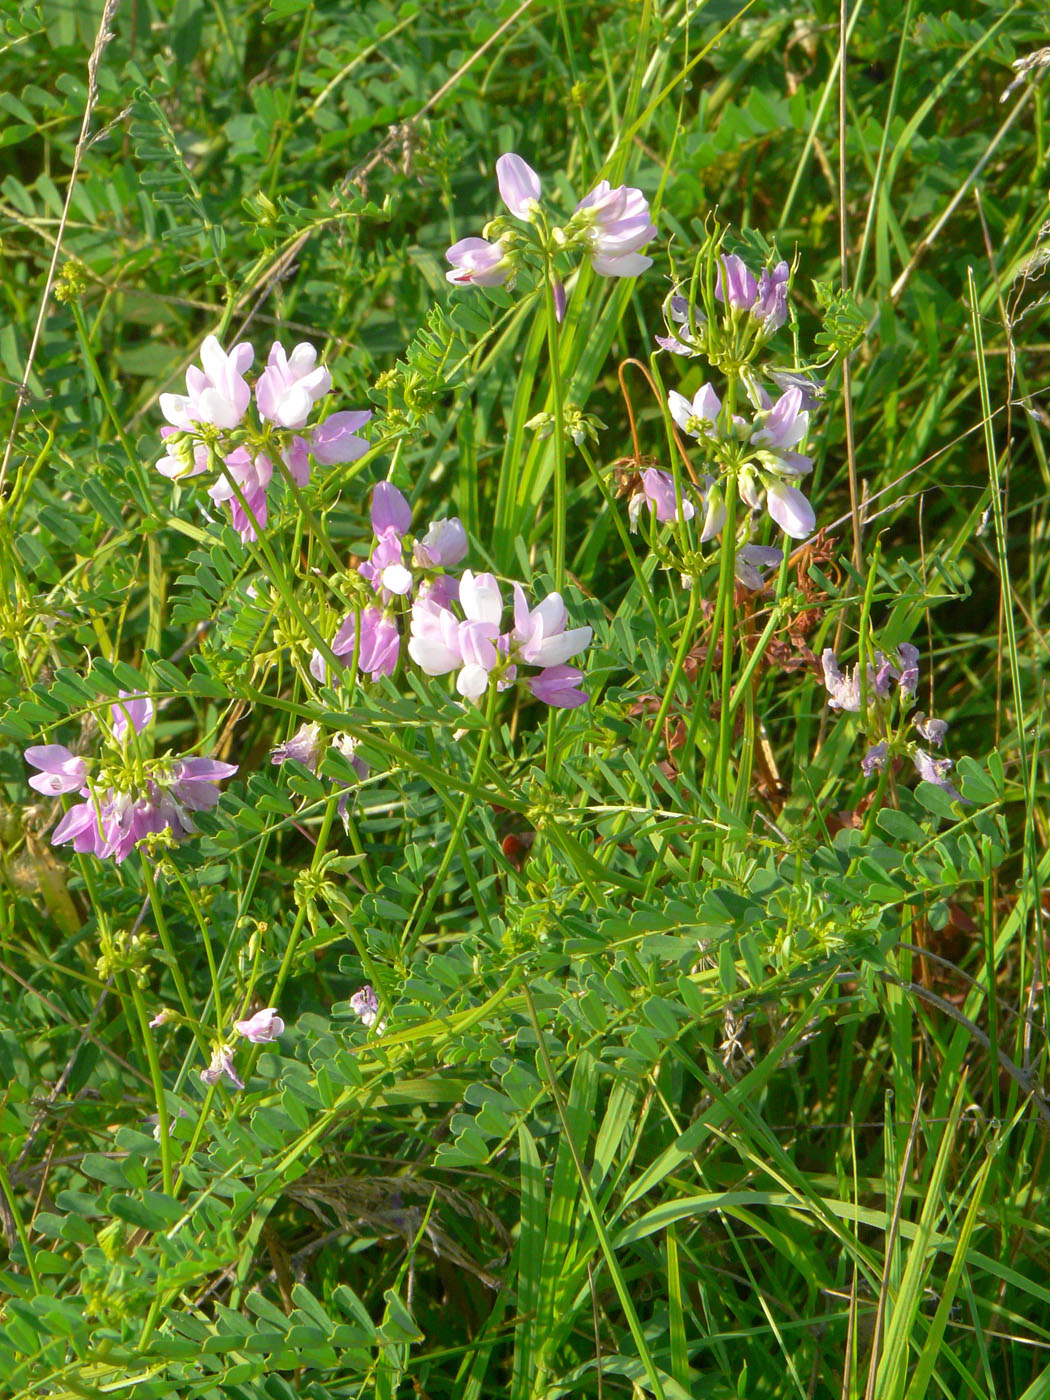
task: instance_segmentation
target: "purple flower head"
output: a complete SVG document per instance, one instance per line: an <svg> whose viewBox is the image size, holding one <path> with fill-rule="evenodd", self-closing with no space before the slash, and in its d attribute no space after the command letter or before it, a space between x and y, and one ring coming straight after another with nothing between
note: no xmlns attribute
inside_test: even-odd
<svg viewBox="0 0 1050 1400"><path fill-rule="evenodd" d="M646 503L651 513L655 513L657 520L662 523L690 520L695 514L695 507L683 490L676 496L673 475L656 468L646 468L641 474L642 493L639 505Z"/></svg>
<svg viewBox="0 0 1050 1400"><path fill-rule="evenodd" d="M783 559L783 552L775 547L770 547L752 544L745 544L737 550L734 560L734 569L737 580L745 587L755 591L764 587L765 580L759 569L766 568L778 568Z"/></svg>
<svg viewBox="0 0 1050 1400"><path fill-rule="evenodd" d="M420 601L429 600L444 609L451 610L453 604L459 601L459 579L450 574L445 574L429 579L425 579L419 584L416 595Z"/></svg>
<svg viewBox="0 0 1050 1400"><path fill-rule="evenodd" d="M719 535L724 525L727 513L721 486L718 482L706 476L702 480L705 489L703 502L704 516L699 542L705 543Z"/></svg>
<svg viewBox="0 0 1050 1400"><path fill-rule="evenodd" d="M420 568L450 568L461 562L468 552L468 542L466 532L458 516L432 522L424 536L415 542L413 553L414 563Z"/></svg>
<svg viewBox="0 0 1050 1400"><path fill-rule="evenodd" d="M963 800L951 782L948 776L954 766L949 758L934 758L923 750L917 748L913 756L914 766L920 778L942 789L954 800Z"/></svg>
<svg viewBox="0 0 1050 1400"><path fill-rule="evenodd" d="M664 314L674 324L689 328L689 301L679 294L671 294L664 303ZM700 347L673 334L655 337L656 343L665 350L682 357L693 357L701 353ZM696 327L701 333L706 321L704 314L696 309L694 316Z"/></svg>
<svg viewBox="0 0 1050 1400"><path fill-rule="evenodd" d="M192 366L186 371L187 395L161 394L160 408L167 421L177 428L189 429L194 422L208 423L220 428L230 429L239 425L249 405L251 392L243 376L254 360L254 349L247 341L236 345L228 354L224 352L215 336L208 336L201 345L200 358L203 369Z"/></svg>
<svg viewBox="0 0 1050 1400"><path fill-rule="evenodd" d="M876 651L874 673L869 665L869 685L874 695L880 698L888 698L891 692L893 682L899 680L899 672L893 664L883 653Z"/></svg>
<svg viewBox="0 0 1050 1400"><path fill-rule="evenodd" d="M861 768L864 775L869 777L874 772L883 770L887 767L888 755L888 744L884 741L870 747L861 761Z"/></svg>
<svg viewBox="0 0 1050 1400"><path fill-rule="evenodd" d="M131 727L137 735L150 723L154 715L154 707L151 699L143 694L119 690L119 701L110 706L111 724L114 737L121 742Z"/></svg>
<svg viewBox="0 0 1050 1400"><path fill-rule="evenodd" d="M668 404L673 420L689 436L714 438L716 425L722 408L721 401L711 384L703 383L691 401L677 391L671 390L668 395Z"/></svg>
<svg viewBox="0 0 1050 1400"><path fill-rule="evenodd" d="M760 412L755 421L759 424L751 436L751 443L756 447L770 449L773 453L786 455L805 438L809 424L809 414L802 408L803 396L801 389L792 388L783 392L776 402L767 412ZM809 469L809 459L804 459L807 463L806 471Z"/></svg>
<svg viewBox="0 0 1050 1400"><path fill-rule="evenodd" d="M945 721L931 717L927 717L919 711L913 718L913 724L923 739L939 748L943 742L949 726Z"/></svg>
<svg viewBox="0 0 1050 1400"><path fill-rule="evenodd" d="M308 445L310 454L322 465L329 466L356 460L365 454L369 446L366 439L357 435L359 430L372 418L372 410L340 411L331 414L319 425L312 430Z"/></svg>
<svg viewBox="0 0 1050 1400"><path fill-rule="evenodd" d="M920 657L919 649L912 644L902 643L897 649L900 662L899 690L902 700L909 700L914 698L917 692L919 676L918 664Z"/></svg>
<svg viewBox="0 0 1050 1400"><path fill-rule="evenodd" d="M387 590L384 601L389 601L389 593L402 595L411 589L412 575L404 568L402 536L395 530L389 527L381 533L368 559L359 565L359 572L372 586L377 593Z"/></svg>
<svg viewBox="0 0 1050 1400"><path fill-rule="evenodd" d="M456 677L456 689L468 701L477 701L488 687L489 678L499 659L495 643L499 628L493 623L468 619L459 624L458 643L463 664Z"/></svg>
<svg viewBox="0 0 1050 1400"><path fill-rule="evenodd" d="M219 797L217 784L237 773L237 766L207 757L188 756L172 761L171 768L170 790L177 801L190 810L211 810L217 805Z"/></svg>
<svg viewBox="0 0 1050 1400"><path fill-rule="evenodd" d="M431 599L418 597L412 604L411 633L408 648L410 657L427 675L438 676L458 668L463 662L459 639L459 622L452 612Z"/></svg>
<svg viewBox="0 0 1050 1400"><path fill-rule="evenodd" d="M812 507L800 490L774 478L766 483L766 508L770 516L788 536L794 539L806 539L813 533L815 526L815 515Z"/></svg>
<svg viewBox="0 0 1050 1400"><path fill-rule="evenodd" d="M526 683L535 698L551 707L562 708L575 708L587 702L588 696L579 686L584 674L577 668L567 665L556 665L541 670L538 674L527 678Z"/></svg>
<svg viewBox="0 0 1050 1400"><path fill-rule="evenodd" d="M583 235L589 245L592 268L601 275L611 277L637 276L652 265L652 259L641 255L639 250L656 236L657 231L651 220L648 203L640 189L625 186L611 187L608 181L603 180L578 203L572 222L583 227Z"/></svg>
<svg viewBox="0 0 1050 1400"><path fill-rule="evenodd" d="M274 1008L267 1008L256 1012L251 1018L234 1022L235 1031L253 1044L272 1042L285 1031L285 1023Z"/></svg>
<svg viewBox="0 0 1050 1400"><path fill-rule="evenodd" d="M352 765L360 779L364 780L369 776L370 768L367 762L356 753L358 742L352 735L340 732L335 734L332 739L331 746L339 751Z"/></svg>
<svg viewBox="0 0 1050 1400"><path fill-rule="evenodd" d="M281 765L290 760L297 762L312 772L316 772L323 747L320 724L314 723L302 725L289 739L278 745L271 752L271 764Z"/></svg>
<svg viewBox="0 0 1050 1400"><path fill-rule="evenodd" d="M554 591L541 601L534 609L530 610L521 584L515 583L513 588L514 598L514 628L511 634L511 654L524 663L545 668L557 667L582 651L591 643L594 629L587 626L567 630L568 613L560 593Z"/></svg>
<svg viewBox="0 0 1050 1400"><path fill-rule="evenodd" d="M258 379L255 392L260 417L281 427L296 429L304 426L315 404L330 391L332 380L328 369L317 366L317 350L307 342L297 345L289 357L278 341L271 348L266 367Z"/></svg>
<svg viewBox="0 0 1050 1400"><path fill-rule="evenodd" d="M510 268L501 240L493 244L480 237L469 237L459 241L447 250L446 257L452 268L446 274L446 280L455 285L499 286L506 282Z"/></svg>
<svg viewBox="0 0 1050 1400"><path fill-rule="evenodd" d="M790 270L787 261L782 261L772 269L763 269L759 279L756 299L751 308L752 317L762 322L763 335L770 336L785 323L787 316L787 299Z"/></svg>
<svg viewBox="0 0 1050 1400"><path fill-rule="evenodd" d="M225 1077L233 1088L243 1090L245 1085L238 1075L235 1068L232 1048L224 1045L217 1048L213 1053L211 1061L207 1069L200 1070L200 1077L204 1084L210 1087L218 1083L221 1078Z"/></svg>
<svg viewBox="0 0 1050 1400"><path fill-rule="evenodd" d="M824 676L824 683L829 695L829 703L831 707L849 712L858 713L860 709L860 684L858 667L843 674L832 649L828 648L822 652L821 660Z"/></svg>
<svg viewBox="0 0 1050 1400"><path fill-rule="evenodd" d="M265 454L260 453L253 457L245 447L237 447L224 458L227 475L221 476L207 491L215 503L229 502L233 525L244 540L251 541L257 539L257 529L265 526L267 518L267 491L272 475L272 463ZM239 499L233 483L239 490L245 504Z"/></svg>
<svg viewBox="0 0 1050 1400"><path fill-rule="evenodd" d="M750 310L754 305L758 296L758 283L741 258L736 255L728 254L720 258L714 290L715 299L727 304L735 310Z"/></svg>
<svg viewBox="0 0 1050 1400"><path fill-rule="evenodd" d="M523 220L531 220L538 211L541 186L539 175L516 153L506 153L498 159L495 166L500 195L507 207L514 216Z"/></svg>
<svg viewBox="0 0 1050 1400"><path fill-rule="evenodd" d="M367 983L349 998L349 1005L367 1028L373 1027L378 1016L379 1008L378 1001L371 985Z"/></svg>
<svg viewBox="0 0 1050 1400"><path fill-rule="evenodd" d="M558 278L554 278L550 281L556 320L560 325L564 319L567 304L566 289L563 283Z"/></svg>
<svg viewBox="0 0 1050 1400"><path fill-rule="evenodd" d="M66 748L60 745L31 746L24 753L25 761L41 771L28 779L29 785L37 791L48 796L55 796L83 789L87 775L87 766L85 760L75 756Z"/></svg>
<svg viewBox="0 0 1050 1400"><path fill-rule="evenodd" d="M373 604L360 612L349 614L333 638L332 649L337 656L351 658L356 647L358 654L358 670L374 680L381 676L392 676L396 670L400 651L400 635L396 621Z"/></svg>
<svg viewBox="0 0 1050 1400"><path fill-rule="evenodd" d="M371 510L371 520L373 531L377 538L382 538L385 532L391 531L400 538L411 528L412 508L402 493L391 482L381 481L374 487Z"/></svg>

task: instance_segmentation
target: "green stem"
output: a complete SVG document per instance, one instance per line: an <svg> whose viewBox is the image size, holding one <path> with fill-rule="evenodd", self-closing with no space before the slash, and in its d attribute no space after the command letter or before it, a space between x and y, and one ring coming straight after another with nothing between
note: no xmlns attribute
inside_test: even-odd
<svg viewBox="0 0 1050 1400"><path fill-rule="evenodd" d="M194 893L178 868L172 864L175 875L193 911L204 945L212 983L212 992L215 1008L217 1034L221 1036L223 1029L223 1015L221 998L219 973L215 962L213 948L208 930L207 921L204 917Z"/></svg>
<svg viewBox="0 0 1050 1400"><path fill-rule="evenodd" d="M129 970L128 981L146 1053L158 1114L158 1133L160 1149L163 1192L169 1196L173 1194L173 1178L171 1144L168 1114L163 1079L155 1042L149 1026L149 1016L135 970Z"/></svg>
<svg viewBox="0 0 1050 1400"><path fill-rule="evenodd" d="M458 814L440 865L426 894L421 891L411 915L403 943L403 958L407 962L415 947L440 895L441 887L458 849L469 811L474 806L481 783L481 775L491 742L497 693L494 685L490 683L487 704L488 727L482 732L468 785L463 794ZM462 852L464 862L467 855Z"/></svg>
<svg viewBox="0 0 1050 1400"><path fill-rule="evenodd" d="M553 510L554 514L554 568L555 590L563 590L565 574L567 512L566 499L566 468L563 389L559 353L558 327L552 281L555 275L551 259L547 256L544 286L548 344L554 417L554 449L555 457Z"/></svg>
<svg viewBox="0 0 1050 1400"><path fill-rule="evenodd" d="M204 1034L182 971L181 963L173 944L164 913L161 899L152 868L147 857L142 853L142 867L148 896L154 920L162 946L167 956L167 964L174 980L185 1020L189 1025L206 1061L210 1060L211 1048Z"/></svg>
<svg viewBox="0 0 1050 1400"><path fill-rule="evenodd" d="M0 1184L24 1254L27 1268L35 1290L39 1295L41 1286L28 1234L21 1216L7 1173L5 1165L0 1160Z"/></svg>
<svg viewBox="0 0 1050 1400"><path fill-rule="evenodd" d="M278 971L269 1005L279 1006L279 1000L290 973L295 953L307 916L309 901L305 899L298 910ZM338 794L332 794L327 801L310 867L311 874L316 874L326 853L327 845L338 804Z"/></svg>
<svg viewBox="0 0 1050 1400"><path fill-rule="evenodd" d="M717 615L721 619L722 633L722 658L717 777L717 792L721 802L728 805L729 768L732 738L731 688L734 652L736 519L737 492L735 476L728 476L726 483L726 519L721 533L722 547Z"/></svg>
<svg viewBox="0 0 1050 1400"><path fill-rule="evenodd" d="M68 303L73 317L81 350L111 424L120 442L132 470L136 476L143 494L144 503L150 502L150 492L147 478L141 462L118 416L105 378L102 374L96 358L90 346L89 332L78 300L74 297Z"/></svg>

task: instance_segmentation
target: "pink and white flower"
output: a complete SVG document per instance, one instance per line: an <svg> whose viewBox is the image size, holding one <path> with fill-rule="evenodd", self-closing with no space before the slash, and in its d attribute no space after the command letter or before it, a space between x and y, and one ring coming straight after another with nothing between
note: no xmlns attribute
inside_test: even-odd
<svg viewBox="0 0 1050 1400"><path fill-rule="evenodd" d="M280 342L274 342L266 366L254 387L260 417L283 428L297 429L305 425L316 403L330 391L332 382L331 375L327 368L317 365L317 350L306 342L297 345L289 357Z"/></svg>
<svg viewBox="0 0 1050 1400"><path fill-rule="evenodd" d="M200 354L202 368L192 365L187 369L187 395L161 394L159 402L162 413L169 423L178 429L189 430L195 422L205 423L227 429L237 427L243 419L251 399L251 392L244 376L254 360L254 350L249 342L241 342L226 353L215 336L210 334L202 344Z"/></svg>
<svg viewBox="0 0 1050 1400"><path fill-rule="evenodd" d="M499 157L496 163L497 181L501 197L512 214L521 220L531 220L538 209L541 186L539 175L516 153L508 153Z"/></svg>
<svg viewBox="0 0 1050 1400"><path fill-rule="evenodd" d="M613 188L607 180L602 180L578 203L572 222L582 226L584 239L589 244L592 268L601 275L613 277L637 276L652 265L652 259L641 255L639 251L658 233L651 220L648 202L640 189L623 185Z"/></svg>
<svg viewBox="0 0 1050 1400"><path fill-rule="evenodd" d="M54 796L83 789L87 776L87 765L84 759L73 755L68 749L60 745L31 746L23 755L29 764L41 771L28 778L29 785L37 791L47 796Z"/></svg>
<svg viewBox="0 0 1050 1400"><path fill-rule="evenodd" d="M234 1022L234 1029L243 1037L253 1044L270 1043L285 1032L285 1023L274 1008L267 1008L254 1013L252 1017Z"/></svg>
<svg viewBox="0 0 1050 1400"><path fill-rule="evenodd" d="M454 285L500 286L507 281L511 267L501 240L494 243L479 237L469 237L459 241L446 251L446 260L452 265L445 278Z"/></svg>

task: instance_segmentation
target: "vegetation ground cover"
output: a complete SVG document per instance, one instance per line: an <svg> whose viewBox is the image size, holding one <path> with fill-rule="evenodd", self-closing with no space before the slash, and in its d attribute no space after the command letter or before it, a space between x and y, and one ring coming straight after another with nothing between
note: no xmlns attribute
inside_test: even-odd
<svg viewBox="0 0 1050 1400"><path fill-rule="evenodd" d="M493 0L483 6L387 0L14 0L0 16L0 418L0 980L0 1394L554 1400L560 1397L1050 1397L1046 1051L1047 346L1046 13L1038 4L723 0Z"/></svg>

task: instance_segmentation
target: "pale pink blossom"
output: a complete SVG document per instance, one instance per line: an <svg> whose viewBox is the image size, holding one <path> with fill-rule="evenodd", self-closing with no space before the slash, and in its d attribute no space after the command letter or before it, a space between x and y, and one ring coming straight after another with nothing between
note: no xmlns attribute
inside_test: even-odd
<svg viewBox="0 0 1050 1400"><path fill-rule="evenodd" d="M328 393L331 387L331 375L327 368L317 365L317 350L308 343L299 343L288 356L280 342L274 342L265 367L256 384L255 391L260 417L283 428L297 429L305 425L316 403Z"/></svg>
<svg viewBox="0 0 1050 1400"><path fill-rule="evenodd" d="M247 342L238 343L227 355L214 335L209 335L202 344L200 354L202 369L192 364L186 374L187 395L162 394L159 401L161 410L167 421L177 428L188 430L195 423L201 422L227 429L237 427L243 419L251 399L251 392L244 376L254 360L254 348Z"/></svg>
<svg viewBox="0 0 1050 1400"><path fill-rule="evenodd" d="M446 260L452 265L445 278L454 285L498 286L506 282L511 268L501 240L493 243L478 237L469 237L459 241L447 250Z"/></svg>
<svg viewBox="0 0 1050 1400"><path fill-rule="evenodd" d="M234 1028L238 1033L253 1044L269 1043L285 1032L285 1023L274 1008L266 1008L255 1013L248 1019L235 1021Z"/></svg>
<svg viewBox="0 0 1050 1400"><path fill-rule="evenodd" d="M495 166L500 195L507 207L514 216L523 220L531 220L537 210L541 189L540 176L516 153L507 153L498 158Z"/></svg>
<svg viewBox="0 0 1050 1400"><path fill-rule="evenodd" d="M84 759L74 756L66 747L59 745L32 746L25 750L24 757L29 764L41 771L28 778L29 785L37 791L48 796L55 796L83 789L87 775L87 765Z"/></svg>

